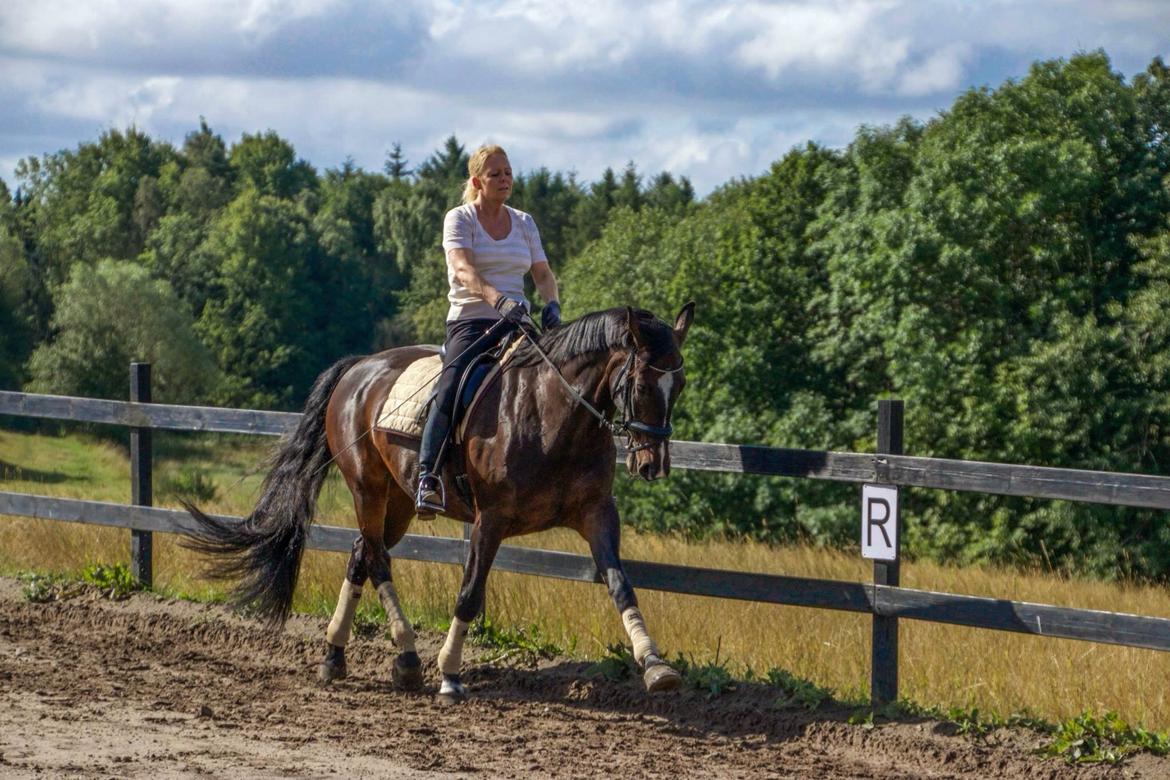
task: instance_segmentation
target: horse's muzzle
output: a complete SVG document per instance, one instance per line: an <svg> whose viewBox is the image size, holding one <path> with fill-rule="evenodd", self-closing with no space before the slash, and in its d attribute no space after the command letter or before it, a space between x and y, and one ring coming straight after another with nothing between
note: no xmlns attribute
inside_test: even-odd
<svg viewBox="0 0 1170 780"><path fill-rule="evenodd" d="M631 475L643 478L647 483L667 476L670 470L668 457L660 457L660 453L664 451L668 445L664 444L627 454L626 465Z"/></svg>

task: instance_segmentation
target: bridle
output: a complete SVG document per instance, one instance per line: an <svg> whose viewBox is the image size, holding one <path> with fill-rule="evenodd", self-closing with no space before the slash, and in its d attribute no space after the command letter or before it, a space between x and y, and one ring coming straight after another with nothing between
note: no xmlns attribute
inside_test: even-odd
<svg viewBox="0 0 1170 780"><path fill-rule="evenodd" d="M558 368L539 345L536 339L531 337L525 329L520 330L540 356L549 366L571 396L599 420L600 424L617 437L624 436L626 440L625 448L628 453L634 453L656 446L669 440L673 432L668 412L664 425L658 426L634 419L633 400L633 384L630 380L631 371L638 362L646 367L663 374L672 374L683 370L684 362L681 355L678 367L668 369L661 369L645 361L638 360L635 349L630 350L627 358L611 386L611 392L615 399L622 398L617 405L621 419L614 421L610 420L583 397L581 393L566 380ZM633 434L649 437L654 440L639 444L634 441Z"/></svg>
<svg viewBox="0 0 1170 780"><path fill-rule="evenodd" d="M684 363L681 354L678 367L670 369L661 369L645 361L638 360L635 351L631 349L627 359L618 373L614 384L613 395L622 399L619 407L622 419L611 425L615 436L625 435L626 439L626 449L628 453L633 453L656 446L660 443L669 440L673 432L668 410L667 416L663 426L653 425L634 419L633 398L633 383L630 379L632 369L640 362L646 367L661 374L673 374L682 370ZM653 440L638 445L632 437L634 433L649 437Z"/></svg>

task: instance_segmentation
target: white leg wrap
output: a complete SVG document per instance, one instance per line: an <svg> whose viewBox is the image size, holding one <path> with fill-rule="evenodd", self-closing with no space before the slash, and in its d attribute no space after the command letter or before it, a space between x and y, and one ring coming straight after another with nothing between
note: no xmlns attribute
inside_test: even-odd
<svg viewBox="0 0 1170 780"><path fill-rule="evenodd" d="M458 675L460 671L463 646L466 635L470 624L457 618L453 618L447 638L438 655L438 663L440 671L445 675Z"/></svg>
<svg viewBox="0 0 1170 780"><path fill-rule="evenodd" d="M648 633L643 616L635 606L624 611L621 616L624 626L633 646L633 656L641 666L648 655L660 656L660 652Z"/></svg>
<svg viewBox="0 0 1170 780"><path fill-rule="evenodd" d="M354 584L345 578L338 598L338 602L327 630L326 637L327 642L335 646L344 648L350 639L354 616L362 594L362 587Z"/></svg>
<svg viewBox="0 0 1170 780"><path fill-rule="evenodd" d="M394 644L403 652L415 652L415 633L403 610L392 581L387 580L378 587L377 592L390 624L391 638Z"/></svg>

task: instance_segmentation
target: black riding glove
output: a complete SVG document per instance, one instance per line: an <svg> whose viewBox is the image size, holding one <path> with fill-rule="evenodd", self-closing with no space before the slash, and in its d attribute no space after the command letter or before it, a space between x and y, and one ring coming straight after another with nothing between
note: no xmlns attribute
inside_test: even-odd
<svg viewBox="0 0 1170 780"><path fill-rule="evenodd" d="M496 310L500 313L503 319L518 323L522 321L527 311L523 303L505 296L500 296L495 305Z"/></svg>
<svg viewBox="0 0 1170 780"><path fill-rule="evenodd" d="M561 308L559 302L553 301L547 304L542 310L541 315L541 324L542 330L546 331L550 329L561 325Z"/></svg>

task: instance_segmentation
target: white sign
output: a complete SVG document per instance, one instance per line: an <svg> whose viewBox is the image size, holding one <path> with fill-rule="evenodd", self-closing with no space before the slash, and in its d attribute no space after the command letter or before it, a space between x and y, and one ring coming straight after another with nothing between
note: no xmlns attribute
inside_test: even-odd
<svg viewBox="0 0 1170 780"><path fill-rule="evenodd" d="M898 544L898 506L899 492L897 486L882 486L864 484L862 491L861 543L863 557L869 559L892 561L897 560Z"/></svg>

